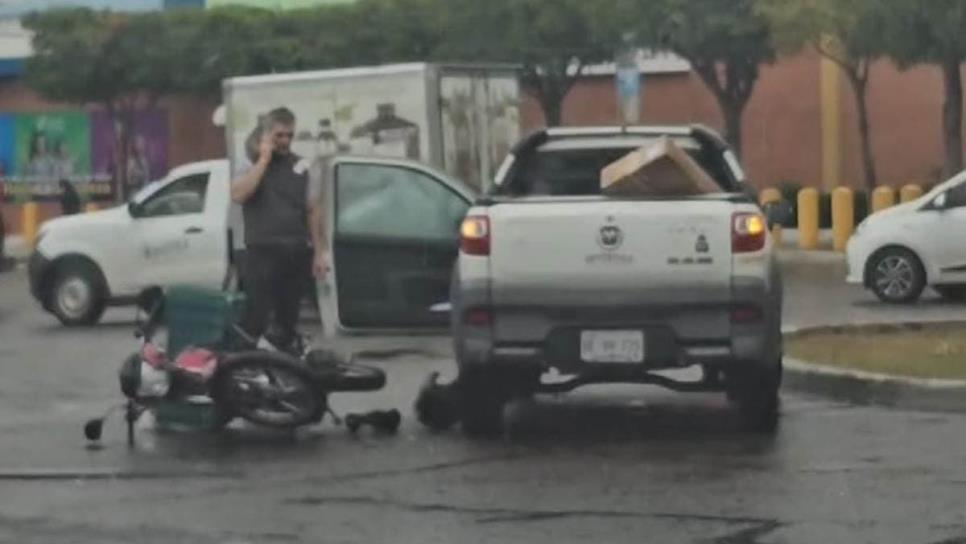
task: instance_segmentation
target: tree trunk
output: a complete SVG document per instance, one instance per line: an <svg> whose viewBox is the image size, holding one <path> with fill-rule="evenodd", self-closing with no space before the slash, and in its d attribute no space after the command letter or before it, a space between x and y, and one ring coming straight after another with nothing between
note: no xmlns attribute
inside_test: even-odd
<svg viewBox="0 0 966 544"><path fill-rule="evenodd" d="M942 65L945 93L945 103L943 109L943 125L945 149L945 158L944 169L945 177L949 178L959 173L963 166L963 153L962 144L963 90L959 58L949 58L944 61Z"/></svg>
<svg viewBox="0 0 966 544"><path fill-rule="evenodd" d="M877 174L872 150L872 146L867 99L867 80L850 76L850 80L854 94L858 116L858 127L860 139L862 160L865 186L870 192L877 187Z"/></svg>
<svg viewBox="0 0 966 544"><path fill-rule="evenodd" d="M548 95L541 97L540 102L542 111L545 118L545 122L548 127L555 127L560 125L562 121L562 106L563 98L556 95L556 93L548 93Z"/></svg>
<svg viewBox="0 0 966 544"><path fill-rule="evenodd" d="M725 126L725 139L736 155L740 159L742 156L742 116L744 108L744 104L735 103L719 100L720 107L724 118Z"/></svg>
<svg viewBox="0 0 966 544"><path fill-rule="evenodd" d="M128 179L128 151L130 142L131 113L127 107L111 107L109 111L114 132L114 167L115 197L121 202L126 202L130 199Z"/></svg>

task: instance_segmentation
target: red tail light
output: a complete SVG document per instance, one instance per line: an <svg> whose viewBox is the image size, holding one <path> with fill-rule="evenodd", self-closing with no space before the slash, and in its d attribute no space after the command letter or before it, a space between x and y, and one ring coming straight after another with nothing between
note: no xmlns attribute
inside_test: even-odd
<svg viewBox="0 0 966 544"><path fill-rule="evenodd" d="M750 213L740 212L734 214L732 220L732 253L743 253L756 252L761 250L765 247L767 225L764 217L756 213Z"/></svg>
<svg viewBox="0 0 966 544"><path fill-rule="evenodd" d="M490 325L492 320L492 315L489 309L481 308L477 308L466 311L464 315L464 322L468 325L479 327L485 327Z"/></svg>
<svg viewBox="0 0 966 544"><path fill-rule="evenodd" d="M746 306L738 306L733 308L731 312L731 321L734 323L750 323L759 321L762 319L763 315L761 308L753 305Z"/></svg>
<svg viewBox="0 0 966 544"><path fill-rule="evenodd" d="M467 216L461 224L460 233L460 243L461 251L467 255L482 256L488 256L490 253L490 225L488 217L484 216Z"/></svg>

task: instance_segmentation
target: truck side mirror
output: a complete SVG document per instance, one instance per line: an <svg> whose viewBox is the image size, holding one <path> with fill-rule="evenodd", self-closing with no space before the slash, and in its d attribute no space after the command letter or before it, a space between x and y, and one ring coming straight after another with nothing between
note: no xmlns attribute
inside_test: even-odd
<svg viewBox="0 0 966 544"><path fill-rule="evenodd" d="M764 213L770 228L777 225L786 225L792 222L794 213L791 204L785 200L767 202L763 207Z"/></svg>

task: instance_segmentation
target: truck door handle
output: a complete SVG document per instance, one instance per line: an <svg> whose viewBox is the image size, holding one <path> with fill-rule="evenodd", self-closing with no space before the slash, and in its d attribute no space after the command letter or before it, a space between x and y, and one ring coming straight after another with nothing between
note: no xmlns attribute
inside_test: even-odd
<svg viewBox="0 0 966 544"><path fill-rule="evenodd" d="M190 227L185 230L186 235L187 234L198 234L203 232L203 229L200 227Z"/></svg>

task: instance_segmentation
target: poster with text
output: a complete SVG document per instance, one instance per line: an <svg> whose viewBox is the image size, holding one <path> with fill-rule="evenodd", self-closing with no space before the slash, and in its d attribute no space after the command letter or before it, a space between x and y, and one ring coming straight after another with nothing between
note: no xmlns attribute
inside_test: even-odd
<svg viewBox="0 0 966 544"><path fill-rule="evenodd" d="M53 112L36 114L15 114L13 122L13 134L15 153L15 183L30 184L30 194L40 196L60 193L58 182L62 180L73 181L87 181L90 177L90 128L88 116L82 112Z"/></svg>
<svg viewBox="0 0 966 544"><path fill-rule="evenodd" d="M12 114L0 114L0 179L6 179L14 174L15 156L14 117Z"/></svg>
<svg viewBox="0 0 966 544"><path fill-rule="evenodd" d="M168 129L166 112L161 110L151 110L135 114L126 162L128 191L128 195L150 182L159 179L167 173L167 155ZM115 138L117 128L109 115L105 112L95 112L91 114L92 124L92 157L94 178L101 180L112 180L116 169L117 153Z"/></svg>

